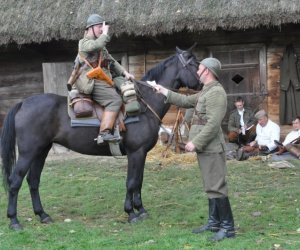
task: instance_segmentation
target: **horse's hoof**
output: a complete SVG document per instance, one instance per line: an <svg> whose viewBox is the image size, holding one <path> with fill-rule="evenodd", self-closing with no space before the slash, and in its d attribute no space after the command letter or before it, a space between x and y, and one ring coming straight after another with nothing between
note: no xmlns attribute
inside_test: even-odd
<svg viewBox="0 0 300 250"><path fill-rule="evenodd" d="M129 215L128 220L129 223L135 223L139 220L137 215L134 213L133 213Z"/></svg>
<svg viewBox="0 0 300 250"><path fill-rule="evenodd" d="M15 224L10 224L9 227L10 229L15 231L19 231L23 230L23 226L21 224L17 223Z"/></svg>
<svg viewBox="0 0 300 250"><path fill-rule="evenodd" d="M54 222L50 216L48 216L46 217L42 219L41 218L41 223L46 224L50 224Z"/></svg>
<svg viewBox="0 0 300 250"><path fill-rule="evenodd" d="M149 217L149 214L146 212L142 212L138 214L138 218L141 220L143 220Z"/></svg>
<svg viewBox="0 0 300 250"><path fill-rule="evenodd" d="M136 218L128 219L129 224L130 223L137 223L139 221L139 217L134 217Z"/></svg>

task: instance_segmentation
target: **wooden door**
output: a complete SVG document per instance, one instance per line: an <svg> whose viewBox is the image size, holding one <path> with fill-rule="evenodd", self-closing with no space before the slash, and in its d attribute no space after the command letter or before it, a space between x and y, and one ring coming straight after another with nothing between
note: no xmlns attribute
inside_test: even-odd
<svg viewBox="0 0 300 250"><path fill-rule="evenodd" d="M234 102L237 97L240 96L245 100L245 105L255 111L259 110L263 107L266 100L267 91L266 78L266 50L264 46L260 44L253 44L251 45L228 46L210 47L209 50L211 56L219 59L222 64L222 70L220 76L220 81L223 85L227 93L228 99L228 105L226 115L223 124L226 129L229 115L234 108Z"/></svg>

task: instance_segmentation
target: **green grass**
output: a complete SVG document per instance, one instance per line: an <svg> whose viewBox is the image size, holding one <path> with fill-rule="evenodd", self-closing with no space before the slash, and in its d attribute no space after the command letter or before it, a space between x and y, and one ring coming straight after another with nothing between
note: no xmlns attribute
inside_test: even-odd
<svg viewBox="0 0 300 250"><path fill-rule="evenodd" d="M30 197L26 182L23 183L18 202L18 216L25 230L15 233L8 228L9 221L6 217L7 198L3 188L0 188L0 249L32 249L36 250L44 249L171 249L300 249L300 233L296 231L300 226L300 161L293 161L295 168L291 169L272 169L265 163L258 161L228 162L228 180L230 191L230 199L234 215L237 232L237 238L214 243L206 240L212 233L207 232L202 235L197 235L190 233L193 228L206 223L207 217L207 198L202 189L201 174L196 163L190 166L178 165L167 166L163 167L156 162L147 162L145 169L143 188L143 202L149 213L149 218L141 222L134 224L127 223L127 216L123 211L123 204L125 196L126 166L126 159L90 157L65 160L47 161L43 174L40 188L42 201L45 209L54 219L55 223L47 225L40 224L33 214ZM72 219L66 223L64 219Z"/></svg>

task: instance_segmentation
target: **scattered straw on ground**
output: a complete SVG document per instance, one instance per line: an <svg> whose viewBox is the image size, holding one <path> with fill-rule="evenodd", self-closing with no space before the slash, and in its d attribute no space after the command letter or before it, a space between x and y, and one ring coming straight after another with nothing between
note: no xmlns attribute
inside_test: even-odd
<svg viewBox="0 0 300 250"><path fill-rule="evenodd" d="M197 159L195 153L176 153L171 147L167 149L167 145L161 145L158 143L147 155L147 162L152 163L156 163L161 166L180 165L183 167L186 166L190 166L193 164L197 164ZM50 152L49 157L47 157L47 161L73 159L85 157L85 158L92 157L88 155L81 154L65 149L61 149L61 147L56 147L56 150ZM104 159L110 158L112 157L98 156L93 156L99 158L99 160Z"/></svg>
<svg viewBox="0 0 300 250"><path fill-rule="evenodd" d="M197 163L196 153L178 153L174 152L171 148L167 149L168 148L164 145L157 144L148 154L147 157L147 162L156 162L161 165L164 166L174 165L189 166L194 164Z"/></svg>

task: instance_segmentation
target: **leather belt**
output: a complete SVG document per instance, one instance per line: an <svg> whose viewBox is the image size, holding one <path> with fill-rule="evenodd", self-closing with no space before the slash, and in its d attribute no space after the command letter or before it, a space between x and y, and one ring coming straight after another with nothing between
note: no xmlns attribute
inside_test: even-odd
<svg viewBox="0 0 300 250"><path fill-rule="evenodd" d="M111 60L106 59L104 60L102 60L101 63L101 68L107 68L108 69L110 61ZM98 60L94 62L90 62L91 66L94 68L98 67Z"/></svg>
<svg viewBox="0 0 300 250"><path fill-rule="evenodd" d="M193 117L192 124L193 125L205 125L207 123L207 119L197 117Z"/></svg>

